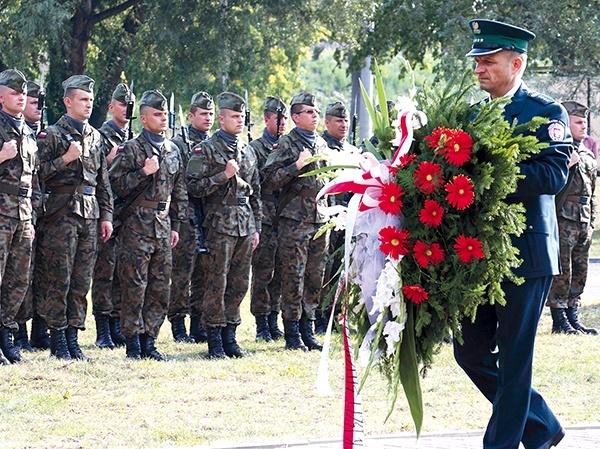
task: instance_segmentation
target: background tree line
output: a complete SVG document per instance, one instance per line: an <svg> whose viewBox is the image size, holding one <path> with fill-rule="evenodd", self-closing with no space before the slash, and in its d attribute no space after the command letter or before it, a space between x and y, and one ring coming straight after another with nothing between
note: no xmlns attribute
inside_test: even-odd
<svg viewBox="0 0 600 449"><path fill-rule="evenodd" d="M521 25L536 32L539 37L532 43L530 54L531 73L549 73L570 80L569 90L583 85L598 93L600 66L599 0L587 1L568 0L551 3L540 0L502 0L491 2L483 0L406 0L384 1L350 0L307 0L303 2L288 0L167 0L0 0L0 69L19 68L30 78L40 80L43 74L48 96L48 120L52 124L62 112L62 81L72 74L85 73L96 79L96 101L91 123L98 126L105 118L112 90L118 82L134 83L135 92L156 88L168 96L174 91L178 103L185 108L193 92L205 90L214 94L227 89L243 95L248 90L250 103L258 111L266 94L280 94L286 101L298 89L306 86L306 66L318 58L329 66L331 58L348 72L359 70L370 55L384 65L400 54L415 67L445 77L462 70L472 63L463 58L471 42L467 21L475 17L493 18ZM327 92L328 99L344 94Z"/></svg>

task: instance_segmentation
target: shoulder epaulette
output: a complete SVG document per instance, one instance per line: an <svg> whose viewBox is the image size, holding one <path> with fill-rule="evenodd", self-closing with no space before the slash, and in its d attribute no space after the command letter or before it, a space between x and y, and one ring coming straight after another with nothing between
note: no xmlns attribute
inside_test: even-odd
<svg viewBox="0 0 600 449"><path fill-rule="evenodd" d="M530 92L530 98L531 98L544 105L555 103L555 100L549 96L539 92Z"/></svg>

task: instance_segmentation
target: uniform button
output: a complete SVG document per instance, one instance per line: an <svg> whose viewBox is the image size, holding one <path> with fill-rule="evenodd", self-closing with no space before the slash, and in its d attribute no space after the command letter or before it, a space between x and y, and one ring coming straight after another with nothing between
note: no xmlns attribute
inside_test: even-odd
<svg viewBox="0 0 600 449"><path fill-rule="evenodd" d="M528 228L528 230L532 230L534 227L531 225L529 225Z"/></svg>

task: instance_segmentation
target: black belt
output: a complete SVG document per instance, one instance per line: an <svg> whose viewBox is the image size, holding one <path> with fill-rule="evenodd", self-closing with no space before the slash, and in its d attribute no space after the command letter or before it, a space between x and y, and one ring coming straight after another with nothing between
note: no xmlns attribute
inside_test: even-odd
<svg viewBox="0 0 600 449"><path fill-rule="evenodd" d="M58 193L69 194L78 193L86 195L95 195L95 187L89 186L80 185L78 186L60 186L50 187L50 193L54 194Z"/></svg>
<svg viewBox="0 0 600 449"><path fill-rule="evenodd" d="M591 199L589 196L569 195L568 195L566 199L566 200L574 202L578 202L583 205L589 204Z"/></svg>
<svg viewBox="0 0 600 449"><path fill-rule="evenodd" d="M268 194L264 193L266 194L261 194L261 198L263 201L274 202L272 203L276 202L277 198L274 194Z"/></svg>
<svg viewBox="0 0 600 449"><path fill-rule="evenodd" d="M29 198L32 196L32 189L30 188L21 187L5 184L0 183L0 193L4 193Z"/></svg>
<svg viewBox="0 0 600 449"><path fill-rule="evenodd" d="M159 211L163 211L166 210L170 202L171 201L157 201L141 200L138 205L144 207L151 208Z"/></svg>
<svg viewBox="0 0 600 449"><path fill-rule="evenodd" d="M295 194L299 195L297 196L310 197L316 197L318 193L318 190L314 189L307 188L303 188Z"/></svg>
<svg viewBox="0 0 600 449"><path fill-rule="evenodd" d="M237 206L243 206L249 204L249 197L231 197L226 199L225 203L226 205ZM223 204L223 199L211 198L210 197L205 199L205 202L209 204Z"/></svg>

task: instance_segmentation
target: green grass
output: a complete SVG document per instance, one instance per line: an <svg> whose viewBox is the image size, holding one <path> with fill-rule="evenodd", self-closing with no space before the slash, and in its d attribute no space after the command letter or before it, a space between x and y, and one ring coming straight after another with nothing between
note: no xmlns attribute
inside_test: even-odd
<svg viewBox="0 0 600 449"><path fill-rule="evenodd" d="M94 360L87 362L62 362L49 358L48 352L26 354L28 363L0 367L0 432L3 448L112 448L171 448L196 446L283 443L309 438L340 438L343 419L343 356L339 336L335 333L329 364L330 382L335 394L323 397L317 394L315 383L320 354L284 351L282 341L274 344L255 343L253 322L247 300L243 302L244 321L238 332L242 346L252 351L254 356L238 360L210 361L205 359L206 345L174 344L167 322L158 340L158 348L173 360L166 363L126 360L123 350L98 350L93 345L95 330L92 317L81 337L85 353ZM600 423L600 397L593 392L600 391L600 358L597 354L600 337L550 335L550 315L546 311L540 326L536 350L534 385L546 398L564 425ZM422 382L425 403L424 432L484 428L491 408L454 362L450 344L440 350L433 368ZM366 434L372 435L414 431L408 408L402 396L388 421L384 422L389 406L385 380L375 371L362 390ZM580 314L586 324L600 327L600 302L599 298L584 304Z"/></svg>

